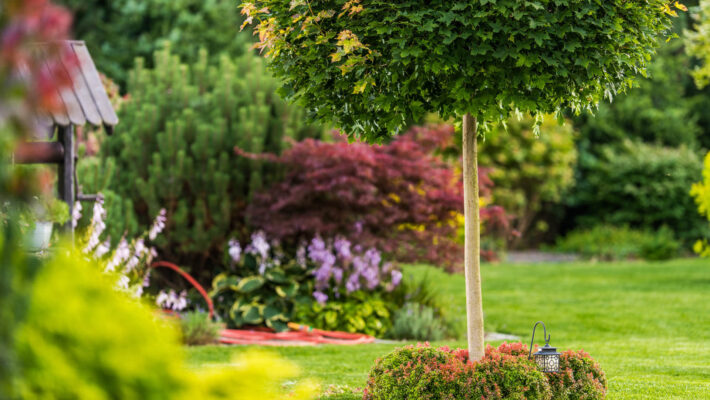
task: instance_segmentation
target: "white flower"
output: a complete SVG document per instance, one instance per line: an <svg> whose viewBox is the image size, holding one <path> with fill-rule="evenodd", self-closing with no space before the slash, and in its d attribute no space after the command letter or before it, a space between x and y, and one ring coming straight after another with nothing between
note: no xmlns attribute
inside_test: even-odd
<svg viewBox="0 0 710 400"><path fill-rule="evenodd" d="M251 254L260 256L264 259L268 258L268 253L270 249L270 246L267 241L265 235L263 231L259 231L255 233L251 236L252 241L251 244L246 248L246 252Z"/></svg>
<svg viewBox="0 0 710 400"><path fill-rule="evenodd" d="M72 227L75 229L81 216L82 206L80 202L76 200L76 202L73 209L72 216Z"/></svg>
<svg viewBox="0 0 710 400"><path fill-rule="evenodd" d="M115 286L119 289L127 290L129 286L130 281L128 277L124 275L121 275L118 280L117 282L117 286Z"/></svg>
<svg viewBox="0 0 710 400"><path fill-rule="evenodd" d="M156 298L156 305L157 305L162 308L166 308L166 306L170 298L166 292L162 291L161 290Z"/></svg>
<svg viewBox="0 0 710 400"><path fill-rule="evenodd" d="M109 262L106 268L106 271L114 271L119 265L130 257L130 249L125 239L122 239L114 253L113 258Z"/></svg>
<svg viewBox="0 0 710 400"><path fill-rule="evenodd" d="M173 289L168 292L161 291L158 295L156 299L156 304L160 307L166 309L170 309L176 311L181 311L187 307L187 295L186 291L183 291L178 295Z"/></svg>
<svg viewBox="0 0 710 400"><path fill-rule="evenodd" d="M110 239L107 239L107 240L97 246L95 251L94 252L94 257L96 258L100 258L102 257L110 251Z"/></svg>
<svg viewBox="0 0 710 400"><path fill-rule="evenodd" d="M228 244L229 248L228 251L230 257L233 261L235 263L239 262L241 255L242 250L239 243L236 239L230 239L230 240Z"/></svg>
<svg viewBox="0 0 710 400"><path fill-rule="evenodd" d="M94 203L92 219L90 227L90 236L86 246L82 251L87 254L100 244L100 237L106 227L104 220L106 215L106 211L103 207L103 199L99 197L95 203Z"/></svg>
<svg viewBox="0 0 710 400"><path fill-rule="evenodd" d="M167 219L166 214L166 209L162 208L159 212L155 219L153 224L149 232L149 238L152 242L158 235L165 228L165 224Z"/></svg>

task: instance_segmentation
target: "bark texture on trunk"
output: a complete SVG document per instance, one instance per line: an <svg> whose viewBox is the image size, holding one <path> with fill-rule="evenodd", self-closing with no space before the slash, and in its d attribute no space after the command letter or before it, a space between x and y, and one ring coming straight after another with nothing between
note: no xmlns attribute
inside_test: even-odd
<svg viewBox="0 0 710 400"><path fill-rule="evenodd" d="M465 274L467 305L467 332L470 361L480 360L484 354L484 335L480 267L480 226L477 142L477 120L468 112L463 119L463 168L464 190L465 240Z"/></svg>

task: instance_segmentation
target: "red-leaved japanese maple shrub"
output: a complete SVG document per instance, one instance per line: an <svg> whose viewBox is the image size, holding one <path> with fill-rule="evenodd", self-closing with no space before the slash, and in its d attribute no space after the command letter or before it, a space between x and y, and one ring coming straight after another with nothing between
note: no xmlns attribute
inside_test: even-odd
<svg viewBox="0 0 710 400"><path fill-rule="evenodd" d="M457 217L462 211L463 204L462 186L457 164L446 160L440 153L453 139L453 128L448 126L416 128L385 145L370 145L340 141L332 143L310 140L296 143L280 156L270 158L284 165L286 173L283 180L255 196L247 210L248 222L255 228L265 231L267 235L294 244L317 235L330 237L341 235L363 246L372 246L392 255L399 261L425 261L444 266L451 271L458 267L463 253L456 239ZM506 226L507 220L500 207L485 207L481 213L484 224ZM483 171L480 175L480 189L483 196L490 192L491 182ZM237 149L238 155L247 156Z"/></svg>
<svg viewBox="0 0 710 400"><path fill-rule="evenodd" d="M600 400L605 398L607 390L607 382L605 374L599 365L591 358L589 354L581 350L577 351L568 350L562 353L560 357L560 373L548 374L548 380L553 392L553 400Z"/></svg>

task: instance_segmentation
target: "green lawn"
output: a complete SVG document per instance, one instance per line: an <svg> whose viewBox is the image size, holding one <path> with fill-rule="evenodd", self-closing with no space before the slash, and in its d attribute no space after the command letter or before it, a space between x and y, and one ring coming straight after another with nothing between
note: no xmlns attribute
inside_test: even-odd
<svg viewBox="0 0 710 400"><path fill-rule="evenodd" d="M548 265L485 265L482 270L486 330L514 334L529 343L531 326L539 319L548 325L552 345L562 349L584 349L600 362L609 380L609 399L710 399L710 260L682 259L668 262L577 263ZM352 347L326 346L310 348L279 348L274 351L302 366L304 373L320 380L324 388L334 385L356 388L363 386L369 368L376 357L385 354L397 345L377 344ZM464 278L460 275L448 275L426 266L410 266L405 274L418 276L426 273L449 299L454 314L459 316L462 329L465 316ZM231 355L246 350L242 347L213 346L188 349L191 365L228 363ZM447 343L463 347L465 342ZM356 396L332 396L347 398Z"/></svg>

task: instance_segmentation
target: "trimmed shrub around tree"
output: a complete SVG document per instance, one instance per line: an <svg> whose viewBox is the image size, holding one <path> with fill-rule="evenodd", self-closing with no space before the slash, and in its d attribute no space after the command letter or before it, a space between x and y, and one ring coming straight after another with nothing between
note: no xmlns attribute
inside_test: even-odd
<svg viewBox="0 0 710 400"><path fill-rule="evenodd" d="M553 392L553 400L601 400L606 397L607 387L607 382L605 374L599 365L585 352L581 350L576 352L569 350L562 353L560 357L560 373L552 374L548 374L548 381Z"/></svg>
<svg viewBox="0 0 710 400"><path fill-rule="evenodd" d="M552 398L552 392L544 374L538 370L534 362L528 359L526 346L519 344L503 344L499 348L487 347L484 358L471 364L466 350L452 350L447 347L436 349L421 344L416 346L405 346L376 361L370 373L363 397L366 400L433 399L531 399L548 400Z"/></svg>
<svg viewBox="0 0 710 400"><path fill-rule="evenodd" d="M487 346L484 357L479 361L470 364L467 350L452 350L447 347L436 349L427 344L400 348L377 360L370 372L363 398L369 400L430 399L474 399L478 400L523 399L548 400L603 400L606 394L607 384L605 375L598 364L584 351L567 351L562 354L560 362L561 373L546 374L538 370L536 364L528 358L528 347L521 343L504 343L497 347Z"/></svg>
<svg viewBox="0 0 710 400"><path fill-rule="evenodd" d="M466 364L450 353L426 346L407 346L395 350L384 357L376 360L370 373L363 397L364 400L447 399L467 399L467 386L461 379L466 369Z"/></svg>

